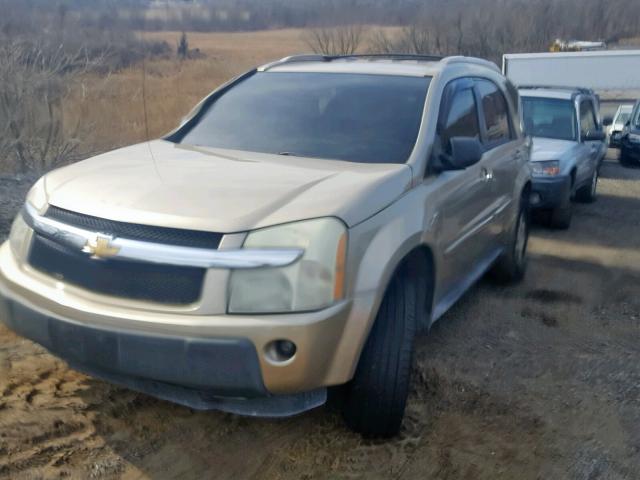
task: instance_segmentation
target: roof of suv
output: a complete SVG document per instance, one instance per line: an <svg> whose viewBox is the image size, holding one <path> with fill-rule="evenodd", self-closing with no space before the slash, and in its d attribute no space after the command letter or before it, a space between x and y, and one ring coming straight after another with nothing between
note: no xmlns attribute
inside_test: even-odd
<svg viewBox="0 0 640 480"><path fill-rule="evenodd" d="M581 94L586 95L595 95L593 91L589 89L577 87L566 87L544 86L522 86L518 88L520 96L531 97L549 98L571 100L576 96Z"/></svg>
<svg viewBox="0 0 640 480"><path fill-rule="evenodd" d="M310 54L291 56L259 67L258 71L293 72L340 73L353 73L391 75L422 76L434 76L449 64L471 64L485 67L498 72L498 67L491 62L473 57L442 57L427 55L395 54L374 54L331 56Z"/></svg>

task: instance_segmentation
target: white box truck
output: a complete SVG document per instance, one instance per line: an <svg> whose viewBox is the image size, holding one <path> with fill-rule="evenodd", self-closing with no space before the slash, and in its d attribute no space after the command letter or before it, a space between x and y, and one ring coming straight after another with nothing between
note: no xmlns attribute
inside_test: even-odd
<svg viewBox="0 0 640 480"><path fill-rule="evenodd" d="M517 86L536 85L592 88L605 98L634 97L640 92L640 50L607 50L603 51L507 54L503 55L503 74Z"/></svg>

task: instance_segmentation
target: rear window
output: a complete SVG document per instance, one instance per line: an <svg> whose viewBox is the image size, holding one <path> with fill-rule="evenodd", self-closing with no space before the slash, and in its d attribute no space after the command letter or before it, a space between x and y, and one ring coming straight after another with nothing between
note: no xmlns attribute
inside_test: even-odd
<svg viewBox="0 0 640 480"><path fill-rule="evenodd" d="M332 73L312 73L258 72L230 89L208 106L177 135L179 143L219 148L370 163L405 163L411 153L416 141L430 79L422 77Z"/></svg>
<svg viewBox="0 0 640 480"><path fill-rule="evenodd" d="M530 136L575 141L577 137L576 116L573 102L569 100L537 97L521 97L522 107L522 115L525 133Z"/></svg>

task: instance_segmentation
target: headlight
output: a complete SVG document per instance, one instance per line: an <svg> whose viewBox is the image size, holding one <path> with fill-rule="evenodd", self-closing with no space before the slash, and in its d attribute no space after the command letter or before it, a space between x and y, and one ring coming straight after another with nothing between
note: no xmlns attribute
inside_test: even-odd
<svg viewBox="0 0 640 480"><path fill-rule="evenodd" d="M280 268L265 268L234 270L231 275L229 287L230 291L228 313L273 313L316 310L327 307L344 297L344 285L347 232L343 223L335 218L323 218L262 229L249 233L244 243L245 248L281 248L296 247L304 250L302 257L292 265Z"/></svg>
<svg viewBox="0 0 640 480"><path fill-rule="evenodd" d="M47 197L45 189L45 184L44 177L41 177L31 188L27 194L26 201L32 205L36 210L40 211L46 206L47 202Z"/></svg>
<svg viewBox="0 0 640 480"><path fill-rule="evenodd" d="M560 170L559 165L559 161L554 160L552 161L539 161L531 162L532 168L532 174L535 176L555 176L559 174Z"/></svg>
<svg viewBox="0 0 640 480"><path fill-rule="evenodd" d="M628 136L628 140L632 143L640 143L640 135L630 133Z"/></svg>
<svg viewBox="0 0 640 480"><path fill-rule="evenodd" d="M22 212L19 212L15 218L12 225L9 238L9 244L14 256L21 258L26 249L31 229L24 220ZM47 205L47 199L44 182L44 177L41 177L31 188L27 194L26 202L33 206L36 210L41 210Z"/></svg>
<svg viewBox="0 0 640 480"><path fill-rule="evenodd" d="M10 231L9 242L11 249L15 257L21 258L31 230L24 220L21 212L19 213L14 220Z"/></svg>

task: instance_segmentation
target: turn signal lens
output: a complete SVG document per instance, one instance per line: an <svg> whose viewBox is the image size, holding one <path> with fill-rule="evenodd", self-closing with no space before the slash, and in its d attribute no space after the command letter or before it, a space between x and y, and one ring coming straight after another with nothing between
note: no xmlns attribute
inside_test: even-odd
<svg viewBox="0 0 640 480"><path fill-rule="evenodd" d="M560 172L559 162L554 160L554 161L531 162L532 168L532 172L534 176L557 176Z"/></svg>

